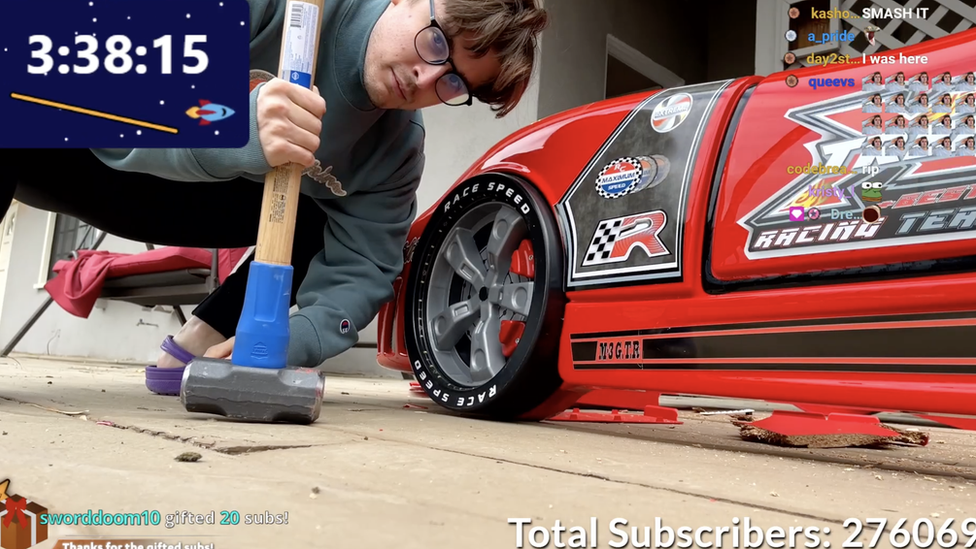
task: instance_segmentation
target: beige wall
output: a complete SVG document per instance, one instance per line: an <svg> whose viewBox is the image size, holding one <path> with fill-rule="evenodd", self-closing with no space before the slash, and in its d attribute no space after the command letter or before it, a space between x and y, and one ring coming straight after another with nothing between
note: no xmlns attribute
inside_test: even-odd
<svg viewBox="0 0 976 549"><path fill-rule="evenodd" d="M607 35L611 34L678 76L688 84L753 74L755 59L753 44L756 24L756 2L725 2L711 1L697 2L693 13L688 10L689 3L658 0L553 0L547 6L552 15L552 25L545 35L546 45L542 53L542 62L539 115L543 117L585 104L603 99L607 52Z"/></svg>

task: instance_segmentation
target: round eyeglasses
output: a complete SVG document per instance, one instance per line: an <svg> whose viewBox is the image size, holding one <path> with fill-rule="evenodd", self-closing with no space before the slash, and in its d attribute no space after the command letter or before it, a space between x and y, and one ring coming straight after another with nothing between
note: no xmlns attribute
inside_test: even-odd
<svg viewBox="0 0 976 549"><path fill-rule="evenodd" d="M441 76L436 83L435 90L439 99L444 103L451 106L472 105L472 99L469 89L462 77L452 68L455 66L450 54L450 44L443 30L435 20L433 0L430 3L431 17L430 24L419 32L415 38L415 46L418 54L426 63L437 66L451 64L452 70Z"/></svg>

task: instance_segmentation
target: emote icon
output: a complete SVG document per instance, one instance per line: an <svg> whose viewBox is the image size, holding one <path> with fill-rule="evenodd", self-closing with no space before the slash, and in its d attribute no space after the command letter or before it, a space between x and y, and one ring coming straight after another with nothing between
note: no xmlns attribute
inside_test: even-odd
<svg viewBox="0 0 976 549"><path fill-rule="evenodd" d="M878 181L872 182L865 181L861 183L861 195L862 199L868 202L882 202L882 194L883 182Z"/></svg>

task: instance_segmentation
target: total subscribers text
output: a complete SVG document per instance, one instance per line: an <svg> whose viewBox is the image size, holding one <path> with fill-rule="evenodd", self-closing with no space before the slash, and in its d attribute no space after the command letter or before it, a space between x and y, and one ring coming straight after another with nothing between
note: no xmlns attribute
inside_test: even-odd
<svg viewBox="0 0 976 549"><path fill-rule="evenodd" d="M975 547L976 543L976 519L970 518L958 521L950 518L937 525L925 517L912 522L905 518L890 521L884 518L846 519L841 526L834 528L838 542L831 542L831 526L799 526L762 528L753 524L749 517L732 517L730 526L708 526L694 527L665 525L662 518L655 517L653 526L641 525L631 526L625 518L615 518L608 523L607 532L611 538L607 543L611 548L650 548L755 549L766 547L774 549L799 548L873 549L882 546L891 546L897 549ZM515 525L515 547L598 548L600 533L597 517L591 517L589 525L566 527L557 519L552 527L533 526L530 518L509 518L507 523Z"/></svg>

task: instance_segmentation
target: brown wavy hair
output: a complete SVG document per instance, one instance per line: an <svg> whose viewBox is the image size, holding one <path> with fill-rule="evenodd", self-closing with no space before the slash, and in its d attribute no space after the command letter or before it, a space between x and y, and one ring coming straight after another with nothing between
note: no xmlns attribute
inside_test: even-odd
<svg viewBox="0 0 976 549"><path fill-rule="evenodd" d="M450 37L471 36L463 45L477 58L491 53L496 55L500 63L500 73L495 80L471 91L473 97L491 106L498 119L506 116L517 106L528 87L535 66L538 47L538 35L549 25L549 14L539 6L539 0L445 0L443 9L446 19L440 22Z"/></svg>

